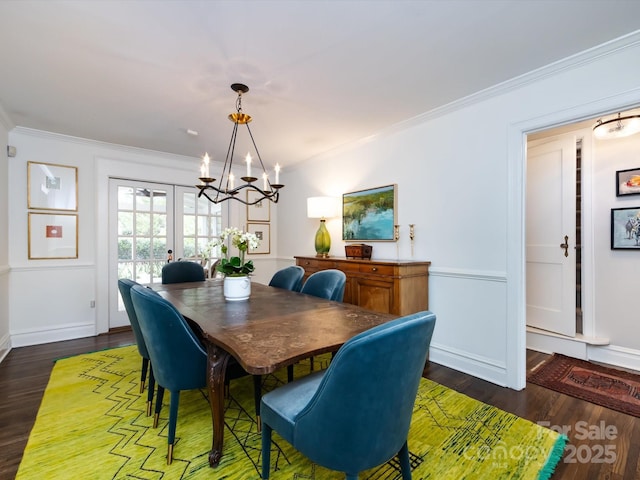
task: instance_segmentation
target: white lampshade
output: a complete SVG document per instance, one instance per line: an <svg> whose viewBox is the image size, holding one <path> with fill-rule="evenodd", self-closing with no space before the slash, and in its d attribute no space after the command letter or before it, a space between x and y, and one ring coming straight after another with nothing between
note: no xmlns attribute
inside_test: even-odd
<svg viewBox="0 0 640 480"><path fill-rule="evenodd" d="M308 218L332 218L340 215L340 199L336 197L321 196L323 197L311 197L307 199L307 214Z"/></svg>

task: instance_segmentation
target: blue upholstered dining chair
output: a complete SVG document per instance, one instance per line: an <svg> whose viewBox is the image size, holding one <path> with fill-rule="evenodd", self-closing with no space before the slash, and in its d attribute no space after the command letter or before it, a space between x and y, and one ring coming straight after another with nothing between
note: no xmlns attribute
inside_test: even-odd
<svg viewBox="0 0 640 480"><path fill-rule="evenodd" d="M304 269L299 266L289 266L280 270L279 270L274 274L269 283L269 286L285 289L297 292L300 291L304 274Z"/></svg>
<svg viewBox="0 0 640 480"><path fill-rule="evenodd" d="M398 455L404 480L411 479L407 439L415 400L435 324L435 314L426 311L403 317L375 327L352 338L341 347L327 370L316 372L271 391L262 397L262 479L268 479L270 472L271 435L273 430L312 461L328 469L345 472L347 480L357 480L359 472L375 467Z"/></svg>
<svg viewBox="0 0 640 480"><path fill-rule="evenodd" d="M152 368L149 368L150 358L139 324L136 313L131 300L131 288L139 284L131 279L118 279L118 287L132 328L136 342L138 351L142 359L140 393L143 393L147 374L149 370L149 378L147 402L147 416L151 415L152 404L155 387L155 380Z"/></svg>
<svg viewBox="0 0 640 480"><path fill-rule="evenodd" d="M170 410L169 421L167 463L171 464L172 460L180 395L180 391L206 387L207 356L199 341L182 316L172 304L152 291L141 286L134 286L131 290L132 302L146 343L158 389L154 419L154 427L157 426L165 389L170 390Z"/></svg>
<svg viewBox="0 0 640 480"><path fill-rule="evenodd" d="M302 293L334 301L342 302L343 300L346 283L346 275L342 271L335 269L329 269L316 272L310 275L304 283L300 291ZM293 377L293 364L288 367L288 381L291 381ZM312 356L310 359L310 369L314 370L314 360Z"/></svg>
<svg viewBox="0 0 640 480"><path fill-rule="evenodd" d="M334 269L328 269L312 273L303 285L300 291L303 293L330 300L342 302L346 283L346 276L342 271Z"/></svg>
<svg viewBox="0 0 640 480"><path fill-rule="evenodd" d="M162 284L168 284L186 282L205 281L205 272L203 267L199 263L187 261L177 261L168 263L163 266L161 276L162 280Z"/></svg>

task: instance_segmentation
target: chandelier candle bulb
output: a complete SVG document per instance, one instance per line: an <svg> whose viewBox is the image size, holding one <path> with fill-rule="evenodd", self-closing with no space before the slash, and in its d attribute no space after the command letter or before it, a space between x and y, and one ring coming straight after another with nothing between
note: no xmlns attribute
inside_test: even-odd
<svg viewBox="0 0 640 480"><path fill-rule="evenodd" d="M247 177L251 177L251 157L249 153L248 153L245 158L247 167Z"/></svg>
<svg viewBox="0 0 640 480"><path fill-rule="evenodd" d="M229 181L229 190L233 190L235 187L234 188L234 183L235 177L233 173L229 173L228 179Z"/></svg>
<svg viewBox="0 0 640 480"><path fill-rule="evenodd" d="M262 176L263 178L263 190L266 191L268 190L268 176L266 172L264 172Z"/></svg>
<svg viewBox="0 0 640 480"><path fill-rule="evenodd" d="M280 184L279 180L279 176L280 170L281 168L279 164L277 163L275 167L275 184Z"/></svg>

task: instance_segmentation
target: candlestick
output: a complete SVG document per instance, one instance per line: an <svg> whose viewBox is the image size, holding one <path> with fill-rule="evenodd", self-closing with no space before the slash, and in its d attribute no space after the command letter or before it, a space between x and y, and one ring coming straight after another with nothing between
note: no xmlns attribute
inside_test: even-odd
<svg viewBox="0 0 640 480"><path fill-rule="evenodd" d="M231 171L228 176L229 190L233 190L234 188L234 183L235 177L233 173Z"/></svg>
<svg viewBox="0 0 640 480"><path fill-rule="evenodd" d="M263 180L263 190L266 191L267 191L268 186L268 176L266 172L263 172L263 176L262 174Z"/></svg>
<svg viewBox="0 0 640 480"><path fill-rule="evenodd" d="M276 164L275 169L275 184L280 184L279 180L279 176L280 170L281 168L279 164Z"/></svg>
<svg viewBox="0 0 640 480"><path fill-rule="evenodd" d="M204 167L204 174L203 176L208 178L209 176L209 165L210 159L207 152L205 155L203 159Z"/></svg>

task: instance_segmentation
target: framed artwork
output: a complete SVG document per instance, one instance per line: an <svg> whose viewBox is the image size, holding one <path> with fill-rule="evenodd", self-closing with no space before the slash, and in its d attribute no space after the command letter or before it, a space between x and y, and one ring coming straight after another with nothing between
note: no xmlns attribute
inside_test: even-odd
<svg viewBox="0 0 640 480"><path fill-rule="evenodd" d="M640 194L640 168L633 168L635 169L622 170L616 172L616 196L636 195Z"/></svg>
<svg viewBox="0 0 640 480"><path fill-rule="evenodd" d="M77 167L73 167L53 164L33 162L29 161L27 164L28 192L28 209L57 210L78 211L77 200L78 196Z"/></svg>
<svg viewBox="0 0 640 480"><path fill-rule="evenodd" d="M270 221L270 201L265 199L253 204L259 197L258 192L248 190L246 193L247 197L247 221L268 222Z"/></svg>
<svg viewBox="0 0 640 480"><path fill-rule="evenodd" d="M343 222L342 232L344 241L395 241L394 226L397 222L397 184L384 186L352 192L343 194L342 216Z"/></svg>
<svg viewBox="0 0 640 480"><path fill-rule="evenodd" d="M264 223L247 223L247 232L255 234L259 241L259 245L258 248L249 252L251 254L270 254L270 224Z"/></svg>
<svg viewBox="0 0 640 480"><path fill-rule="evenodd" d="M71 259L78 258L78 214L73 214L57 213L53 214L43 213L36 213L30 212L28 215L28 259Z"/></svg>
<svg viewBox="0 0 640 480"><path fill-rule="evenodd" d="M640 250L640 207L631 207L629 208L619 208L611 210L611 249L636 249Z"/></svg>

